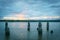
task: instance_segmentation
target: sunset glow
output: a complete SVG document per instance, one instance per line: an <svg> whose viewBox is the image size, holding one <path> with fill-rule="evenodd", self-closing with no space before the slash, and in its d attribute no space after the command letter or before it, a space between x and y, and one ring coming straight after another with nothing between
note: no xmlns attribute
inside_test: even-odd
<svg viewBox="0 0 60 40"><path fill-rule="evenodd" d="M21 15L23 14L19 15L14 16L16 17L13 16L9 17L5 17L2 19L9 20L34 20L45 19L55 19L60 18L60 16L45 16L33 17L28 17L30 18L27 17L26 19L25 15Z"/></svg>

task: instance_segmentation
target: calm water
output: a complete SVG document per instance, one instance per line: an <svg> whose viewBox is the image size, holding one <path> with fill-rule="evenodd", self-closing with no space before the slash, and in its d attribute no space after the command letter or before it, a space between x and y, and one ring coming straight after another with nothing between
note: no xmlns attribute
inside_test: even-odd
<svg viewBox="0 0 60 40"><path fill-rule="evenodd" d="M30 22L30 31L27 31L28 23L26 22L10 22L9 21L8 26L10 30L10 36L6 37L5 34L5 23L4 22L0 22L0 40L60 40L60 22L50 22L49 25L49 30L48 32L46 26L47 28L47 23L46 22L42 22L42 33L38 34L37 28L38 26L38 22ZM53 33L51 33L51 30L53 30Z"/></svg>

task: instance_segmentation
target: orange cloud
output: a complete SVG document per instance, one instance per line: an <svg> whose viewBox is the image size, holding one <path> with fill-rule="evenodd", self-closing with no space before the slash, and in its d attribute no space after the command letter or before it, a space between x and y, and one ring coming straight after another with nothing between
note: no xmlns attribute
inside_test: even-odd
<svg viewBox="0 0 60 40"><path fill-rule="evenodd" d="M22 14L14 14L16 15L8 16L7 16L2 19L9 20L26 20L26 18L27 20L26 15Z"/></svg>
<svg viewBox="0 0 60 40"><path fill-rule="evenodd" d="M26 14L29 12L26 10L23 11L18 13L15 12L14 15L9 15L3 18L5 19L9 19L10 21L10 19L17 20L18 19L19 20L23 20L28 19L26 17L28 16Z"/></svg>

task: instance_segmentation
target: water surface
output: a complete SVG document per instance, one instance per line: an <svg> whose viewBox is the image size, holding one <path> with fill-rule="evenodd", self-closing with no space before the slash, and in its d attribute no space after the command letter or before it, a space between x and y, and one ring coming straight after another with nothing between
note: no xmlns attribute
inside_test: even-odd
<svg viewBox="0 0 60 40"><path fill-rule="evenodd" d="M46 22L42 22L42 33L38 34L37 28L38 26L38 22L30 22L30 31L27 30L28 24L27 22L8 22L8 27L10 30L10 35L7 37L5 34L5 22L0 22L0 39L3 40L60 40L60 22L49 22L49 30L47 32L47 23ZM54 33L51 33L51 29L53 32Z"/></svg>

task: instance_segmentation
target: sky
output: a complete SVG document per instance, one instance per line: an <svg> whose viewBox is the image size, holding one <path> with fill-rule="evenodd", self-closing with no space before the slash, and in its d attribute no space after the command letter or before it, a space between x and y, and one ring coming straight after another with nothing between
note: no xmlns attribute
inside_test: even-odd
<svg viewBox="0 0 60 40"><path fill-rule="evenodd" d="M49 19L54 18L58 18L56 19L60 18L60 0L0 0L0 19L22 19L20 20L24 19L22 20L29 19L44 19L45 18L46 19L51 18Z"/></svg>

